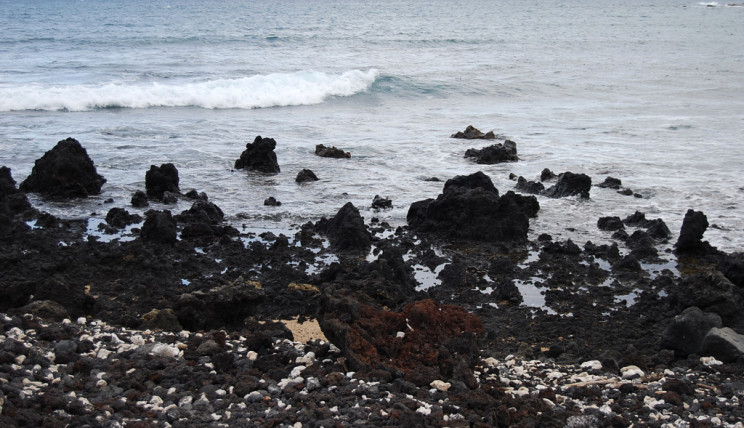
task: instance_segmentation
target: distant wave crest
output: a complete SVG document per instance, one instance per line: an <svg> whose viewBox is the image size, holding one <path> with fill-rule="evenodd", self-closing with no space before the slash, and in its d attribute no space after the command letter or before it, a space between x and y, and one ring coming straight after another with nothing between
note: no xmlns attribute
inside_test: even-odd
<svg viewBox="0 0 744 428"><path fill-rule="evenodd" d="M107 108L192 107L215 109L228 109L232 108L249 109L282 106L319 104L331 96L347 97L368 90L379 77L379 73L376 69L364 70L351 70L341 73L328 73L309 70L291 73L278 73L252 76L234 79L222 79L191 83L173 84L154 83L137 84L67 85L44 86L36 84L0 87L0 111L39 110L62 111L83 111Z"/></svg>

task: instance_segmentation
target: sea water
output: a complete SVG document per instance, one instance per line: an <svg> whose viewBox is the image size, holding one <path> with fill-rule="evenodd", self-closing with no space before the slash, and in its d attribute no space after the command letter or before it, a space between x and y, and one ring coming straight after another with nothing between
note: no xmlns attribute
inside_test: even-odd
<svg viewBox="0 0 744 428"><path fill-rule="evenodd" d="M31 197L38 207L62 217L101 216L112 206L128 206L132 192L143 189L148 167L170 162L178 167L182 189L204 191L238 227L290 230L305 222L331 216L348 200L368 219L374 216L395 225L403 224L410 203L440 194L443 183L425 180L484 171L502 193L514 188L510 172L535 181L543 169L590 174L595 184L612 175L643 198L623 196L610 189L592 188L591 200L538 198L542 209L531 225L531 234L550 233L557 239L601 242L610 236L596 229L597 218L608 215L624 217L640 209L650 218L662 218L676 235L688 208L705 212L712 226L704 235L713 245L728 251L741 250L744 243L744 182L744 6L682 0L622 1L383 0L373 1L225 0L0 0L0 164L10 167L18 183L29 175L35 160L67 136L79 139L107 181L100 196L64 204ZM466 149L485 147L493 142L454 140L448 136L472 124L484 132L491 130L518 143L519 162L479 166L462 157ZM233 169L234 160L257 135L275 138L281 173L273 176ZM352 153L351 159L326 159L313 155L316 144L333 145ZM378 213L369 208L374 195L392 198L394 209ZM293 179L302 168L312 169L321 181L299 185ZM262 202L271 195L283 203L280 207L265 207ZM153 204L154 209L187 209L188 202L172 207Z"/></svg>

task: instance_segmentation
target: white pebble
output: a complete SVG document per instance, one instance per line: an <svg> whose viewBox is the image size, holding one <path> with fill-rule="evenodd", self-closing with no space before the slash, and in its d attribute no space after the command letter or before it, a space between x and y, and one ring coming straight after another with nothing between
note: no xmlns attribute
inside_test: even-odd
<svg viewBox="0 0 744 428"><path fill-rule="evenodd" d="M152 348L150 352L151 355L163 357L171 358L179 356L180 350L176 347L161 343L156 343Z"/></svg>
<svg viewBox="0 0 744 428"><path fill-rule="evenodd" d="M403 339L405 337L405 333L401 331L400 331L396 333L396 338Z"/></svg>
<svg viewBox="0 0 744 428"><path fill-rule="evenodd" d="M26 360L26 356L24 355L18 355L15 359L16 364L21 365L22 365L25 360Z"/></svg>
<svg viewBox="0 0 744 428"><path fill-rule="evenodd" d="M588 370L601 370L602 366L601 362L597 360L589 360L591 361L586 361L581 364L581 369Z"/></svg>
<svg viewBox="0 0 744 428"><path fill-rule="evenodd" d="M423 414L421 415L427 416L431 414L431 409L427 407L423 406L420 406L416 411L416 413Z"/></svg>
<svg viewBox="0 0 744 428"><path fill-rule="evenodd" d="M252 361L254 361L257 359L258 355L255 351L250 351L246 354L246 358L247 358Z"/></svg>
<svg viewBox="0 0 744 428"><path fill-rule="evenodd" d="M150 399L149 403L157 406L161 406L163 403L163 402L162 398L156 395L155 395Z"/></svg>
<svg viewBox="0 0 744 428"><path fill-rule="evenodd" d="M444 392L448 391L451 386L451 383L442 381L443 380L435 380L430 383L431 387L439 391Z"/></svg>
<svg viewBox="0 0 744 428"><path fill-rule="evenodd" d="M137 346L141 346L145 344L145 342L144 338L140 335L134 335L130 338L130 341L133 345Z"/></svg>
<svg viewBox="0 0 744 428"><path fill-rule="evenodd" d="M632 365L621 368L622 378L625 379L633 379L645 376L645 374L639 367Z"/></svg>
<svg viewBox="0 0 744 428"><path fill-rule="evenodd" d="M86 318L84 317L80 317L75 321L80 325L85 325L87 322Z"/></svg>
<svg viewBox="0 0 744 428"><path fill-rule="evenodd" d="M722 365L724 363L720 361L713 357L701 357L700 360L701 363L706 366Z"/></svg>

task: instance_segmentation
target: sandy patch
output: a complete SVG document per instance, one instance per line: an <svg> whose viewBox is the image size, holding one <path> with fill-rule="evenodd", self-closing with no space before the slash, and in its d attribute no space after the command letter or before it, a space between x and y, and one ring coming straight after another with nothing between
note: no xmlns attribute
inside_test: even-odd
<svg viewBox="0 0 744 428"><path fill-rule="evenodd" d="M328 341L321 330L317 319L309 319L302 323L299 323L296 318L289 320L279 320L292 332L294 337L294 341L299 342L304 344L312 340L319 339L324 341Z"/></svg>

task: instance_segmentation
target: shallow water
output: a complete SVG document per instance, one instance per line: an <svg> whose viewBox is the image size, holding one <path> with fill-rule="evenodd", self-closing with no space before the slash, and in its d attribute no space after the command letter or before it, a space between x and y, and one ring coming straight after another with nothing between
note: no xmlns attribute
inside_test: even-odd
<svg viewBox="0 0 744 428"><path fill-rule="evenodd" d="M514 187L509 172L535 180L543 169L589 173L595 183L614 176L644 198L625 197L609 189L593 188L590 201L540 199L540 216L531 222L532 236L547 232L560 239L607 241L610 235L595 228L598 217L609 215L627 216L640 209L650 218L661 217L676 234L687 209L703 210L713 225L704 235L713 245L728 251L741 250L744 239L740 171L744 163L744 47L743 8L667 0L650 4L578 1L569 3L458 1L351 2L342 0L308 4L293 1L47 2L2 1L0 47L0 163L10 167L19 183L30 173L34 160L69 135L81 142L107 181L102 195L83 202L56 204L34 198L35 205L61 216L105 215L110 197L116 206L127 206L132 192L144 188L144 174L151 164L174 163L179 169L181 188L206 192L237 226L286 229L333 214L347 201L353 202L368 220L374 215L395 225L404 223L409 203L439 194L443 183L423 181L430 177L448 178L483 170L502 193ZM469 124L516 140L520 162L490 166L476 165L461 157L466 149L491 143L448 138ZM232 169L233 162L256 135L275 138L282 172L274 177ZM313 155L315 144L334 145L352 153L350 160L324 159ZM368 209L375 194L392 198L395 209L378 213ZM301 168L313 169L321 181L298 186L293 180ZM262 201L272 195L282 202L281 207L265 207Z"/></svg>

